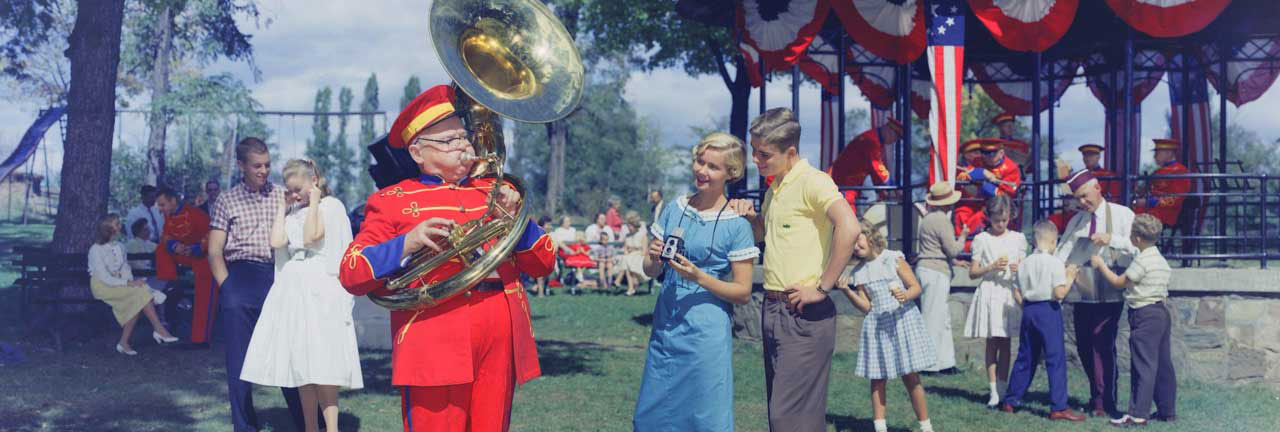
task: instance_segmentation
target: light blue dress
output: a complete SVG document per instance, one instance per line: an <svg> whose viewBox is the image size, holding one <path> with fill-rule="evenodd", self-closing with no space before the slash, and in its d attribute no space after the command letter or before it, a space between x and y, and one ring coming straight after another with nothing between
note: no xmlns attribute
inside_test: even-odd
<svg viewBox="0 0 1280 432"><path fill-rule="evenodd" d="M733 431L733 401L731 305L693 282L683 279L669 266L663 266L664 282L655 306L650 342L633 424L635 431ZM722 280L730 278L730 262L753 259L759 255L749 222L728 208L698 212L688 206L685 196L665 207L649 231L659 240L678 227L683 228L686 257L705 272Z"/></svg>

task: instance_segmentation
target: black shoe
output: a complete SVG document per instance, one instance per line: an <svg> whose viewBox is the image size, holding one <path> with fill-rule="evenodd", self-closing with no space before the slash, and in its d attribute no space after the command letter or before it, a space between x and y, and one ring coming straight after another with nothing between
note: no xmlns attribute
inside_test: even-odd
<svg viewBox="0 0 1280 432"><path fill-rule="evenodd" d="M961 374L961 371L955 367L950 367L945 369L938 371L939 374L948 376Z"/></svg>
<svg viewBox="0 0 1280 432"><path fill-rule="evenodd" d="M1151 416L1149 420L1164 422L1175 422L1178 416L1174 415L1165 415L1159 412L1157 412Z"/></svg>
<svg viewBox="0 0 1280 432"><path fill-rule="evenodd" d="M206 342L203 343L189 343L178 345L177 344L176 348L186 350L201 350L209 348L209 344Z"/></svg>

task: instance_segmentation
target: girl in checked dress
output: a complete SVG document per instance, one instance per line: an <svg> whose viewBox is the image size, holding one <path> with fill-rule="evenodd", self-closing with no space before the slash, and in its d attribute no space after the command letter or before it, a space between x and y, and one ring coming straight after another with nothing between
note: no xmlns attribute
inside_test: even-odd
<svg viewBox="0 0 1280 432"><path fill-rule="evenodd" d="M1001 401L1000 390L1006 390L1010 363L1010 336L1019 332L1020 310L1013 297L1013 291L1016 287L1016 274L1019 262L1026 256L1027 240L1022 233L1008 229L1012 208L1011 201L1007 196L999 195L987 201L985 213L988 220L988 230L976 236L972 244L973 249L969 278L981 280L967 314L964 332L966 338L986 338L986 353L985 362L988 375L990 391L989 407L995 407Z"/></svg>
<svg viewBox="0 0 1280 432"><path fill-rule="evenodd" d="M858 262L853 269L852 284L836 284L858 309L865 313L859 345L858 359L855 374L870 379L874 427L877 432L887 431L885 388L887 379L900 377L909 395L922 431L933 432L928 415L924 389L917 373L933 366L936 360L933 344L929 338L919 311L911 301L921 296L921 288L901 251L886 250L887 242L877 229L863 231L854 246L854 255Z"/></svg>

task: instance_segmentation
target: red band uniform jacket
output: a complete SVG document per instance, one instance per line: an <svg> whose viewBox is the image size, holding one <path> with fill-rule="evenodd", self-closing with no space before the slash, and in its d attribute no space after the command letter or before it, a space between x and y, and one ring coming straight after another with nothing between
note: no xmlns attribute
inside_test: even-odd
<svg viewBox="0 0 1280 432"><path fill-rule="evenodd" d="M340 282L353 295L390 294L385 285L387 278L402 268L402 252L406 234L420 223L432 218L446 218L461 224L480 218L486 213L488 193L496 181L487 178L463 180L457 184L444 183L439 177L424 175L417 179L405 180L371 195L366 204L366 218L344 256L339 273ZM431 307L423 309L391 311L393 386L440 386L464 384L474 381L471 329L473 318L466 295L460 295ZM549 236L536 224L530 222L516 246L513 255L495 270L505 289L513 337L514 363L517 383L522 384L541 375L529 311L529 304L519 280L520 272L532 277L543 277L553 270L555 248ZM446 279L464 267L460 261L454 260L444 264L410 286L414 288Z"/></svg>

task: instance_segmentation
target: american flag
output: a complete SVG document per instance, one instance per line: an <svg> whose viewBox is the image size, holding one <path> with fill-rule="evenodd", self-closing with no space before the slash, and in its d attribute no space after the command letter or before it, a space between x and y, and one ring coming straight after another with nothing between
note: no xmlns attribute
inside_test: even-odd
<svg viewBox="0 0 1280 432"><path fill-rule="evenodd" d="M1194 59L1189 64L1191 72L1170 71L1169 81L1171 104L1171 138L1181 141L1181 145L1188 150L1185 165L1193 172L1200 172L1203 164L1212 161L1212 152L1211 135L1216 128L1210 124L1210 108L1208 94L1208 85L1203 65ZM1192 192L1204 192L1208 186L1198 181L1193 183ZM1179 54L1175 59L1175 64L1181 66L1186 57Z"/></svg>
<svg viewBox="0 0 1280 432"><path fill-rule="evenodd" d="M929 17L927 58L933 85L933 92L929 117L933 147L931 151L930 184L939 181L954 182L961 116L962 83L964 71L964 26L967 4L960 0L935 0L927 4Z"/></svg>

